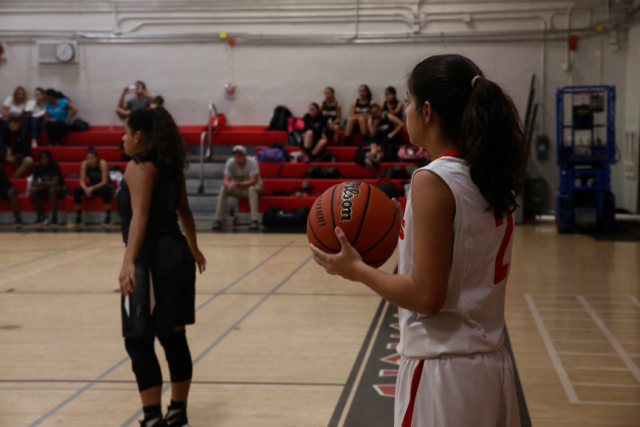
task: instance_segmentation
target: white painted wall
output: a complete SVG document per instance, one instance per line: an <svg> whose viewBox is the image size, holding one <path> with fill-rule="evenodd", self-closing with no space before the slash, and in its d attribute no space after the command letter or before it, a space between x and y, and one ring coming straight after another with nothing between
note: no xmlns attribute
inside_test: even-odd
<svg viewBox="0 0 640 427"><path fill-rule="evenodd" d="M96 125L120 124L114 112L121 89L139 79L144 80L152 94L161 94L180 125L205 124L207 103L214 101L232 125L266 125L275 106L281 104L288 106L297 115L302 115L311 101L321 101L323 87L333 86L345 112L360 83L370 84L375 100L382 100L384 87L392 84L402 95L406 75L420 59L438 53L460 53L474 60L487 76L506 89L524 116L531 73L541 74L542 42L452 42L401 44L272 45L240 45L230 48L220 43L115 44L81 43L79 50L80 64L60 65L42 65L35 60L35 42L4 42L6 61L0 62L0 98L8 96L16 85L25 85L30 91L37 86L58 88L71 97L80 109L79 116ZM62 14L37 16L16 14L14 20L0 13L0 28L70 30L105 32L113 28L110 16ZM564 41L547 41L544 119L544 131L555 145L555 89L570 84L570 74L562 70L566 46ZM639 66L627 63L627 51L624 47L613 53L605 42L603 84L616 84L618 99L618 138L624 135L626 115L621 112L639 99L626 101L627 86L639 83L626 75ZM573 84L597 84L599 37L580 40L573 73ZM534 19L514 22L442 23L429 24L429 31L447 31L526 28L539 29L541 23ZM331 26L273 25L252 26L253 31L280 33L308 33L328 30ZM559 181L553 144L550 159L531 169L533 175L543 175L550 183L552 197ZM216 32L228 28L218 25L212 27L155 25L143 30L151 32ZM626 206L622 166L615 166L613 184L619 206ZM403 25L362 24L361 31L370 34L379 31L407 32ZM233 58L234 80L238 87L235 100L224 98L223 86L229 79L230 58ZM586 25L586 14L575 13L573 25ZM556 27L564 22L564 17L546 15ZM352 30L352 24L335 26L343 35ZM133 25L127 21L122 26L125 31ZM228 29L241 31L237 25ZM635 116L640 116L637 105Z"/></svg>
<svg viewBox="0 0 640 427"><path fill-rule="evenodd" d="M625 132L630 132L630 135L621 134L620 143L622 155L622 162L621 162L623 181L622 189L623 193L623 207L631 212L638 213L638 192L640 169L639 163L640 139L640 25L636 25L629 30L628 37L627 69L626 84L626 101L623 112L625 119Z"/></svg>

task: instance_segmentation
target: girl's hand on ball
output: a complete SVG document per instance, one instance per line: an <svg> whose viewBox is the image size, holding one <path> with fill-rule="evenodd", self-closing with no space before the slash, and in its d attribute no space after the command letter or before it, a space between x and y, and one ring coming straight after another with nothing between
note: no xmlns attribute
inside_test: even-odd
<svg viewBox="0 0 640 427"><path fill-rule="evenodd" d="M310 247L313 253L313 258L316 263L325 268L326 272L333 275L338 275L349 280L356 281L357 268L360 264L364 264L361 256L351 245L342 229L338 227L334 230L342 248L338 254L329 254L319 249L311 243Z"/></svg>
<svg viewBox="0 0 640 427"><path fill-rule="evenodd" d="M392 201L393 204L396 209L398 215L401 219L404 218L404 212L401 203L395 198L393 198Z"/></svg>

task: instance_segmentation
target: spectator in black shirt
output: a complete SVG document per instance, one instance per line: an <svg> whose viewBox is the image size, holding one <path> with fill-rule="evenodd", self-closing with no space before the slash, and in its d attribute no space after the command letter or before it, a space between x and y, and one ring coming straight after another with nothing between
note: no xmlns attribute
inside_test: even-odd
<svg viewBox="0 0 640 427"><path fill-rule="evenodd" d="M33 159L31 156L31 149L30 142L21 130L22 118L18 116L9 116L8 125L0 137L0 160L9 163L14 163L20 165L12 177L19 178L23 176L33 163Z"/></svg>
<svg viewBox="0 0 640 427"><path fill-rule="evenodd" d="M328 141L325 134L325 127L326 121L317 103L312 103L309 107L309 111L303 118L305 126L303 137L303 147L305 152L311 158L315 157L322 153L326 147Z"/></svg>
<svg viewBox="0 0 640 427"><path fill-rule="evenodd" d="M58 200L64 196L66 187L60 168L57 162L53 161L52 155L49 150L44 150L39 153L38 164L34 169L32 184L30 190L30 199L37 213L37 217L36 224L47 224L58 225L57 213L58 209ZM50 199L52 213L50 222L47 220L44 214L41 201Z"/></svg>
<svg viewBox="0 0 640 427"><path fill-rule="evenodd" d="M15 228L18 229L22 228L22 223L19 211L19 206L15 187L1 168L0 169L0 197L8 201L11 207L12 211L14 215L15 224Z"/></svg>

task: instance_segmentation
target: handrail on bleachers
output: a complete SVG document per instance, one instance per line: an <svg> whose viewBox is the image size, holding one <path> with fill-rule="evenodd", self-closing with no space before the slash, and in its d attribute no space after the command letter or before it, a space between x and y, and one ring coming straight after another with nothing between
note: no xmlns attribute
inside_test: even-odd
<svg viewBox="0 0 640 427"><path fill-rule="evenodd" d="M202 132L200 138L200 184L198 188L198 193L200 194L204 193L204 163L205 157L210 160L212 153L212 136L213 128L218 126L218 114L217 109L214 103L208 105L208 119L207 130ZM207 149L205 155L204 144L205 136L207 140Z"/></svg>

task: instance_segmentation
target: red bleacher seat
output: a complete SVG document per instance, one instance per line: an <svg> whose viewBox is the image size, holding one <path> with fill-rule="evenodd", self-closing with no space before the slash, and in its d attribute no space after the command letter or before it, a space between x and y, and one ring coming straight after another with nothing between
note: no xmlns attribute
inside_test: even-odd
<svg viewBox="0 0 640 427"><path fill-rule="evenodd" d="M303 178L293 179L264 178L262 194L265 195L272 195L277 190L279 190L291 193L302 187L302 184L305 180L309 185L310 189L308 191L315 196L319 195L331 187L345 181L342 179L301 179ZM379 179L359 179L358 181L372 185L377 186Z"/></svg>
<svg viewBox="0 0 640 427"><path fill-rule="evenodd" d="M378 170L374 170L368 167L364 167L352 162L345 163L286 163L282 165L279 163L259 163L261 177L297 178L302 177L305 171L310 167L314 165L318 165L322 168L329 166L334 166L339 170L343 178L349 179L360 178L374 178L385 169L393 165L399 165L405 167L412 163L393 163L381 162ZM282 169L278 175L281 165Z"/></svg>
<svg viewBox="0 0 640 427"><path fill-rule="evenodd" d="M55 160L72 161L83 161L86 157L87 147L73 146L48 146L44 147L32 148L32 157L37 160L39 153L43 150L49 150ZM109 161L119 161L123 150L117 146L97 146L96 149L100 158Z"/></svg>
<svg viewBox="0 0 640 427"><path fill-rule="evenodd" d="M335 155L338 162L351 162L356 153L357 146L330 146L326 148ZM294 146L287 146L286 149L289 153L298 152L302 150L300 147ZM256 156L259 150L269 148L264 146L258 146L255 148Z"/></svg>

